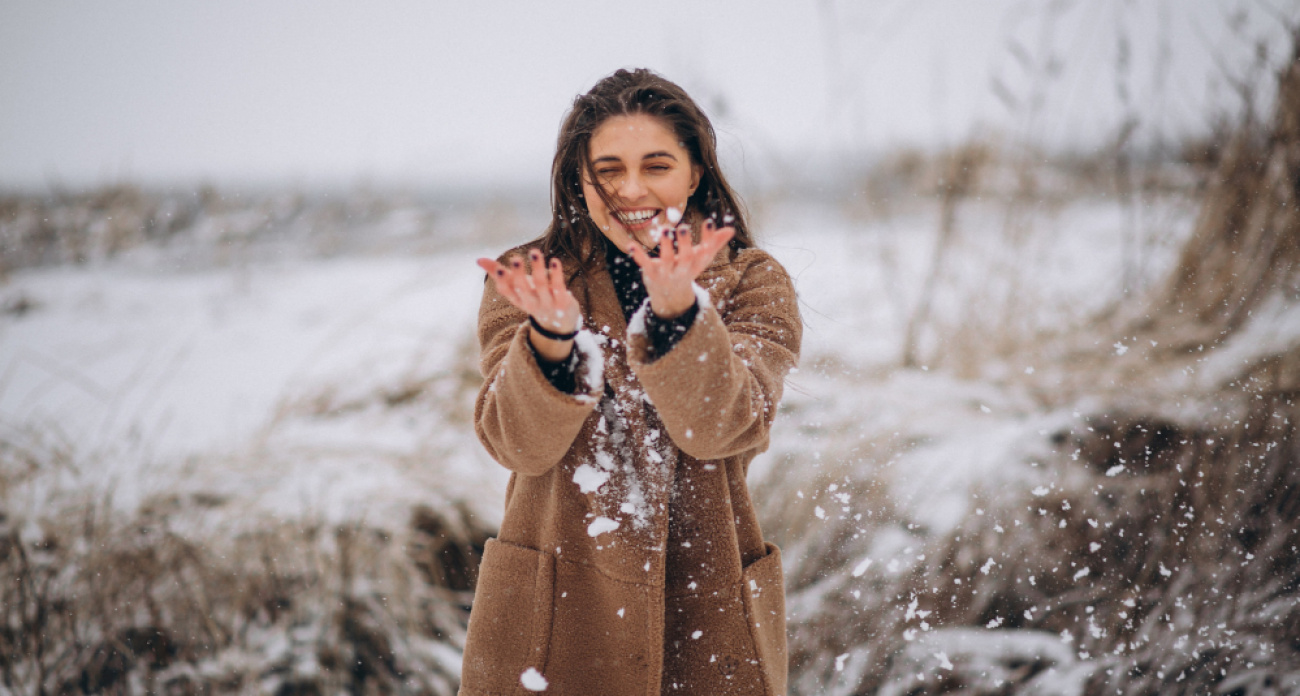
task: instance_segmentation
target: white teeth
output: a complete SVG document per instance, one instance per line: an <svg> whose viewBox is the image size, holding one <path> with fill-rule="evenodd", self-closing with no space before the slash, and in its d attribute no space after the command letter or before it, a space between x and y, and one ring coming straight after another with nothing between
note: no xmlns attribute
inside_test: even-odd
<svg viewBox="0 0 1300 696"><path fill-rule="evenodd" d="M650 219L656 215L657 211L653 210L649 210L647 211L641 211L622 213L621 216L628 224L638 224Z"/></svg>

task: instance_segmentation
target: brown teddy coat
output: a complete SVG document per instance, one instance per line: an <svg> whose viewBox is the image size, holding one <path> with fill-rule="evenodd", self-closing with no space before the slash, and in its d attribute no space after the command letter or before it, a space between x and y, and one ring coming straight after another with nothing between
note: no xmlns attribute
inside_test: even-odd
<svg viewBox="0 0 1300 696"><path fill-rule="evenodd" d="M763 540L745 482L749 461L766 447L786 374L796 365L802 335L796 296L787 272L765 251L723 249L698 279L699 310L689 330L666 355L652 359L640 312L627 323L608 272L603 266L571 278L568 285L583 306L586 329L579 335L578 393L561 393L545 378L528 343L528 318L486 283L478 324L484 382L475 406L475 429L490 454L511 472L501 533L485 549L470 619L460 694L473 696L533 693L545 683L545 693L571 695L784 694L787 670L783 578L778 548Z"/></svg>

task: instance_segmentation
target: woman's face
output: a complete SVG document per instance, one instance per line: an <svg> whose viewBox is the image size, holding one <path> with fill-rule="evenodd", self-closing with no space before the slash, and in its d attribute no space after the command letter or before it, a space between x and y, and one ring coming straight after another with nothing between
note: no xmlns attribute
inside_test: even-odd
<svg viewBox="0 0 1300 696"><path fill-rule="evenodd" d="M616 116L609 118L593 132L588 148L596 183L583 178L583 194L589 214L607 238L621 250L628 251L633 238L647 248L654 248L659 240L651 236L651 228L670 226L669 209L674 208L678 216L685 212L687 201L699 184L701 171L672 131L656 117L642 114ZM609 207L597 192L596 185L602 186L614 207Z"/></svg>

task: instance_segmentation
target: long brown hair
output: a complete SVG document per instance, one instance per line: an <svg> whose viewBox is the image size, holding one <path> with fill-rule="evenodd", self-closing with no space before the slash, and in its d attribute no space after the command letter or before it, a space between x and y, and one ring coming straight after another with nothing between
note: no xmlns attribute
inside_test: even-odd
<svg viewBox="0 0 1300 696"><path fill-rule="evenodd" d="M696 224L709 217L720 226L731 225L736 231L729 245L734 249L753 247L745 212L738 197L727 182L718 163L715 131L706 115L680 86L646 69L627 70L621 69L597 83L590 91L576 98L561 127L552 168L551 204L552 221L537 243L547 257L558 256L576 264L575 272L581 273L604 255L606 239L589 215L582 194L582 180L598 181L591 167L589 148L592 135L599 126L613 116L643 114L656 117L672 130L701 172L700 183L687 202L686 219ZM598 186L599 193L609 204L608 193Z"/></svg>

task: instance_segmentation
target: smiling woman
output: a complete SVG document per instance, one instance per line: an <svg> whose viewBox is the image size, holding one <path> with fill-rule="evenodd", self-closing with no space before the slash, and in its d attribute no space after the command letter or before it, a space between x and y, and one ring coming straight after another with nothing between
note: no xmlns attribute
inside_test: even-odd
<svg viewBox="0 0 1300 696"><path fill-rule="evenodd" d="M680 87L646 70L619 71L577 99L561 130L552 172L552 222L540 239L479 265L488 273L478 324L484 382L475 407L475 430L492 457L512 471L500 535L486 545L464 655L461 694L472 696L546 690L566 694L784 694L787 668L783 585L779 550L764 540L745 483L748 464L766 445L786 375L797 362L802 330L794 291L785 269L751 242L743 212L717 164L715 136L706 116Z"/></svg>

